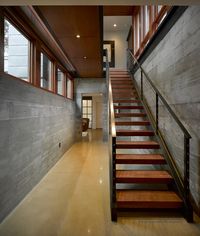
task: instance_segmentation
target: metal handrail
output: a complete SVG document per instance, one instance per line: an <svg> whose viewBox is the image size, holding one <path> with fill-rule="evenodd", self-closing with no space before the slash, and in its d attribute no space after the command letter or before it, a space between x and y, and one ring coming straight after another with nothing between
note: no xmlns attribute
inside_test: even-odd
<svg viewBox="0 0 200 236"><path fill-rule="evenodd" d="M166 144L161 133L159 129L159 99L160 99L169 112L176 122L184 134L184 173L183 180L181 177L177 167L174 162L174 160L170 159L170 166L174 169L172 169L175 176L175 179L181 194L184 200L186 216L189 222L192 222L192 207L190 201L190 188L189 184L190 166L190 142L191 136L185 127L171 108L170 106L161 94L149 77L138 61L136 57L135 57L130 49L129 49L127 50L129 54L134 61L133 66L137 65L140 69L141 73L141 85L140 94L141 100L143 100L145 106L146 102L147 101L144 102L143 87L143 77L145 76L146 80L148 81L152 88L155 92L156 96L156 108L155 125L156 133L160 138L163 144L163 140L164 142L164 146L166 149Z"/></svg>
<svg viewBox="0 0 200 236"><path fill-rule="evenodd" d="M168 110L172 116L175 120L176 122L182 130L186 136L187 138L191 138L191 136L187 130L179 119L171 108L167 102L156 87L155 86L149 77L140 64L136 58L133 54L129 48L128 51L138 66L141 70L142 72L145 76L148 81L149 82L156 93Z"/></svg>
<svg viewBox="0 0 200 236"><path fill-rule="evenodd" d="M116 155L116 131L115 122L114 109L112 91L111 82L109 73L109 69L108 54L107 50L105 50L106 62L106 78L108 93L108 129L109 135L108 133L109 139L109 148L110 152L109 156L110 156L109 160L110 174L110 201L111 215L111 219L116 222L116 185L115 181L116 173L115 163Z"/></svg>

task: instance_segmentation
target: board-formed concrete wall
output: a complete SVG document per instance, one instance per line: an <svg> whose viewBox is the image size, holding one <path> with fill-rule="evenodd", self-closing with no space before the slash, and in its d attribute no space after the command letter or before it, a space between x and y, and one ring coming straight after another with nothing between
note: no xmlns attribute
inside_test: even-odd
<svg viewBox="0 0 200 236"><path fill-rule="evenodd" d="M9 213L42 178L48 171L71 146L75 141L76 128L75 119L75 102L37 88L16 79L4 78L0 75L0 221Z"/></svg>
<svg viewBox="0 0 200 236"><path fill-rule="evenodd" d="M107 108L108 110L107 104L108 100L107 98L107 94L106 79L104 78L83 78L85 79L76 78L75 81L75 92L76 108L77 124L81 117L81 106L82 94L89 93L94 93L92 94L99 93L97 94L102 93L103 99L102 119L103 133L103 140L106 141L108 140L108 133L107 114ZM79 126L79 135L81 138L81 123Z"/></svg>
<svg viewBox="0 0 200 236"><path fill-rule="evenodd" d="M186 10L167 34L152 52L144 62L142 66L158 89L159 89L180 119L184 124L192 136L191 143L191 154L190 159L191 163L190 170L190 186L192 195L199 209L200 209L200 6L189 6ZM170 149L182 174L183 174L183 136L176 124L160 103L160 127L164 135ZM145 90L146 98L152 110L155 111L155 96L149 86L145 82ZM134 75L139 86L140 86L140 73L139 70Z"/></svg>

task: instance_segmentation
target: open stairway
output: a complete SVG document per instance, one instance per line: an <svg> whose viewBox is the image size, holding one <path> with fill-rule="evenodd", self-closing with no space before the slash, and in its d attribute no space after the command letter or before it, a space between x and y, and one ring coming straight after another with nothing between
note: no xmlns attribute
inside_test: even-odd
<svg viewBox="0 0 200 236"><path fill-rule="evenodd" d="M114 113L115 118L114 121L116 129L116 137L115 142L113 145L113 158L112 162L113 180L113 190L112 194L113 204L111 211L112 215L112 220L116 221L118 212L122 211L143 209L147 210L158 209L164 209L181 210L183 207L183 201L176 190L174 180L171 174L168 166L165 160L156 137L141 101L138 96L132 80L130 76L126 71L116 70L110 70L110 79L111 83Z"/></svg>

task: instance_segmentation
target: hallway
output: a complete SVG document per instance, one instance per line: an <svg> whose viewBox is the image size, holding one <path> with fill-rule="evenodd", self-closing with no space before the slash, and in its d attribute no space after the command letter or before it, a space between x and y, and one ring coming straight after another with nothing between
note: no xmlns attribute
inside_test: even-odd
<svg viewBox="0 0 200 236"><path fill-rule="evenodd" d="M84 137L82 142L76 143L60 160L16 208L3 222L0 226L0 236L34 236L38 235L45 236L83 236L87 235L100 236L124 236L135 235L139 236L150 235L167 236L180 235L185 236L189 235L194 236L200 234L200 223L196 224L188 224L182 216L173 217L167 216L152 215L136 214L131 217L119 217L117 223L112 223L110 219L109 196L108 156L107 143L102 142L102 134L100 130L93 130L88 137Z"/></svg>

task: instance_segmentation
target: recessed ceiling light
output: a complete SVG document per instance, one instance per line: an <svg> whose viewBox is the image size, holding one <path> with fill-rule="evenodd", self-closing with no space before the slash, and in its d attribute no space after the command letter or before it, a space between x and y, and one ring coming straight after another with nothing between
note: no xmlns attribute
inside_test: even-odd
<svg viewBox="0 0 200 236"><path fill-rule="evenodd" d="M117 27L117 24L112 25L115 27Z"/></svg>
<svg viewBox="0 0 200 236"><path fill-rule="evenodd" d="M82 58L87 59L87 57L85 56Z"/></svg>
<svg viewBox="0 0 200 236"><path fill-rule="evenodd" d="M76 35L76 38L80 38L80 35Z"/></svg>

